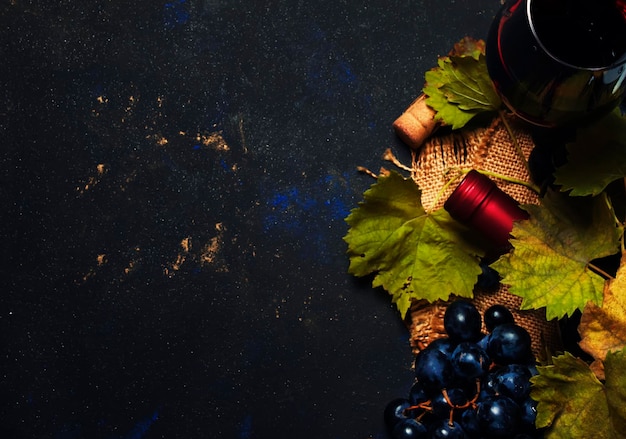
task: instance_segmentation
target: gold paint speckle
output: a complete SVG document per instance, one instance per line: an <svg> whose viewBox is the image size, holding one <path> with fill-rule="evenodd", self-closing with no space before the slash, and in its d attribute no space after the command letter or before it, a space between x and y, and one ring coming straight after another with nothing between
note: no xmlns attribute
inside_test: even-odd
<svg viewBox="0 0 626 439"><path fill-rule="evenodd" d="M174 273L180 270L187 259L191 250L192 246L191 242L191 237L186 237L181 240L180 245L182 252L178 253L174 261L168 264L164 269L164 275L171 277L175 274Z"/></svg>
<svg viewBox="0 0 626 439"><path fill-rule="evenodd" d="M202 265L208 264L213 266L217 272L229 272L228 268L221 256L221 251L223 244L223 232L226 230L222 222L215 224L215 230L217 231L217 235L210 239L210 240L202 249L200 260Z"/></svg>
<svg viewBox="0 0 626 439"><path fill-rule="evenodd" d="M183 249L183 251L188 252L191 250L191 237L187 237L183 239L180 244Z"/></svg>
<svg viewBox="0 0 626 439"><path fill-rule="evenodd" d="M139 256L136 257L138 258L132 259L130 260L127 265L124 269L124 274L128 275L132 273L137 267L139 264ZM135 247L134 250L137 254L139 253L141 249L139 247Z"/></svg>
<svg viewBox="0 0 626 439"><path fill-rule="evenodd" d="M226 142L222 134L222 131L210 132L212 133L198 134L195 139L203 145L214 149L218 151L229 151L230 149L229 145Z"/></svg>
<svg viewBox="0 0 626 439"><path fill-rule="evenodd" d="M221 254L223 247L223 234L226 229L223 223L219 222L214 225L216 233L206 244L199 246L192 245L192 238L188 237L182 238L180 242L180 251L171 262L167 263L163 270L164 274L169 277L174 276L182 268L183 264L190 263L194 261L202 266L209 266L217 272L229 272L228 267Z"/></svg>
<svg viewBox="0 0 626 439"><path fill-rule="evenodd" d="M96 165L96 174L88 177L87 182L83 185L76 188L81 195L91 189L100 182L101 178L105 175L108 169L105 164L101 163Z"/></svg>
<svg viewBox="0 0 626 439"><path fill-rule="evenodd" d="M130 261L127 267L124 268L124 273L127 275L131 273L134 269L136 264L135 263L134 261Z"/></svg>
<svg viewBox="0 0 626 439"><path fill-rule="evenodd" d="M164 146L169 143L169 140L161 134L159 133L155 134L147 135L146 138L149 139L153 140L156 144L160 146Z"/></svg>

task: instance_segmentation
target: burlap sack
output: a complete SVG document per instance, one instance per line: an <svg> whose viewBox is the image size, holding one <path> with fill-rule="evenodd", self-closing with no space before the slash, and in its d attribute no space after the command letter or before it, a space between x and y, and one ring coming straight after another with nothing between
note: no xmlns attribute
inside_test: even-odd
<svg viewBox="0 0 626 439"><path fill-rule="evenodd" d="M440 208L457 185L453 184L441 193L444 186L459 168L471 168L488 171L525 181L531 181L525 162L534 146L533 140L527 130L513 120L508 120L517 141L517 148L501 119L496 118L489 127L478 128L445 135L433 135L414 156L412 167L412 177L422 190L422 203L427 209ZM547 322L544 310L520 311L521 298L509 293L506 285L501 284L498 290L490 292L475 288L473 302L482 314L490 306L497 303L507 306L513 314L517 323L528 330L533 340L533 351L538 358L542 359L562 349L558 321ZM422 301L414 301L407 319L411 340L411 347L415 353L427 346L431 341L444 336L443 317L448 302L441 301L433 303ZM508 182L500 179L492 179L500 188L522 204L538 203L538 195L523 185Z"/></svg>

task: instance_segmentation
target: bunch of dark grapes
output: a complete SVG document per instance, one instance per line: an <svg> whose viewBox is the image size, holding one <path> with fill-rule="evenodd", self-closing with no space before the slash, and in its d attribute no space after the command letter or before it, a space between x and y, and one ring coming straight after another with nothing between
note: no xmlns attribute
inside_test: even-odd
<svg viewBox="0 0 626 439"><path fill-rule="evenodd" d="M407 397L394 399L385 407L384 418L392 439L440 438L457 439L489 439L493 438L522 439L534 439L543 437L541 431L535 428L536 402L530 398L530 378L537 373L529 333L515 322L512 313L503 305L493 305L484 312L484 322L488 334L481 333L482 322L480 313L472 303L458 299L449 305L444 315L444 325L447 336L431 343L416 355L415 362L416 380Z"/></svg>

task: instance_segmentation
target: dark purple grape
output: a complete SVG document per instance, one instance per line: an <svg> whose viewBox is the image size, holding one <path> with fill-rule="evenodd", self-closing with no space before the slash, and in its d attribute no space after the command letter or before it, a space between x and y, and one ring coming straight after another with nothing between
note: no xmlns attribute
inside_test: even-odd
<svg viewBox="0 0 626 439"><path fill-rule="evenodd" d="M531 375L528 367L516 364L510 364L499 369L495 374L497 392L512 399L517 402L521 402L528 398L530 393L530 381Z"/></svg>
<svg viewBox="0 0 626 439"><path fill-rule="evenodd" d="M423 386L420 382L415 382L412 386L409 392L408 398L410 402L413 406L423 403L429 400L430 398Z"/></svg>
<svg viewBox="0 0 626 439"><path fill-rule="evenodd" d="M488 396L493 396L497 394L498 390L497 388L498 384L497 376L496 375L497 371L492 371L485 375L481 381L481 393Z"/></svg>
<svg viewBox="0 0 626 439"><path fill-rule="evenodd" d="M467 342L462 342L456 347L451 356L451 362L457 377L466 382L483 376L489 369L491 362L486 352L475 343Z"/></svg>
<svg viewBox="0 0 626 439"><path fill-rule="evenodd" d="M396 424L409 418L410 418L410 414L408 410L407 410L411 405L410 401L406 398L396 398L389 402L386 406L384 410L384 420L385 424L390 430L394 428Z"/></svg>
<svg viewBox="0 0 626 439"><path fill-rule="evenodd" d="M523 328L515 324L508 323L496 326L492 332L488 344L487 352L490 357L495 363L503 365L512 364L528 364L533 358L531 347L531 338L528 332Z"/></svg>
<svg viewBox="0 0 626 439"><path fill-rule="evenodd" d="M468 436L473 437L481 437L481 428L478 421L477 414L476 410L470 409L463 411L459 423Z"/></svg>
<svg viewBox="0 0 626 439"><path fill-rule="evenodd" d="M466 341L476 341L480 339L481 335L481 327L482 323L480 314L476 307L470 302L462 300L456 300L449 305L446 310L444 316L444 327L449 338L455 343Z"/></svg>
<svg viewBox="0 0 626 439"><path fill-rule="evenodd" d="M477 278L476 287L484 290L491 291L497 290L499 288L501 279L499 273L485 262L481 262L480 267L482 271Z"/></svg>
<svg viewBox="0 0 626 439"><path fill-rule="evenodd" d="M510 437L517 429L520 423L520 408L513 400L505 396L494 396L478 404L477 415L479 424L485 436L496 438Z"/></svg>
<svg viewBox="0 0 626 439"><path fill-rule="evenodd" d="M459 423L455 422L450 423L449 420L442 419L434 422L429 430L430 438L435 439L464 439L467 437L463 429Z"/></svg>
<svg viewBox="0 0 626 439"><path fill-rule="evenodd" d="M413 419L406 419L396 424L391 433L391 439L424 439L428 437L428 431L425 425Z"/></svg>
<svg viewBox="0 0 626 439"><path fill-rule="evenodd" d="M480 339L475 343L484 350L487 351L490 334L484 334L486 335L482 335Z"/></svg>
<svg viewBox="0 0 626 439"><path fill-rule="evenodd" d="M435 340L429 344L429 348L436 349L440 351L449 356L453 351L457 343L453 343L448 337L443 337Z"/></svg>
<svg viewBox="0 0 626 439"><path fill-rule="evenodd" d="M445 396L444 395L443 391L432 397L431 401L432 413L435 417L449 419L451 411L454 407L459 407L465 405L467 402L467 397L464 391L458 388L452 388L447 390Z"/></svg>
<svg viewBox="0 0 626 439"><path fill-rule="evenodd" d="M514 319L513 315L505 306L501 305L491 305L484 313L484 320L486 328L490 332L497 326L501 324L508 323L514 323Z"/></svg>
<svg viewBox="0 0 626 439"><path fill-rule="evenodd" d="M532 364L527 366L531 377L538 375L539 372L538 371L536 365Z"/></svg>
<svg viewBox="0 0 626 439"><path fill-rule="evenodd" d="M528 397L527 399L520 403L520 407L521 419L522 423L528 428L534 428L537 414L537 401L533 400L532 398Z"/></svg>
<svg viewBox="0 0 626 439"><path fill-rule="evenodd" d="M427 348L418 353L415 360L415 375L418 381L424 388L428 392L439 391L453 382L454 376L453 368L448 356L436 349Z"/></svg>

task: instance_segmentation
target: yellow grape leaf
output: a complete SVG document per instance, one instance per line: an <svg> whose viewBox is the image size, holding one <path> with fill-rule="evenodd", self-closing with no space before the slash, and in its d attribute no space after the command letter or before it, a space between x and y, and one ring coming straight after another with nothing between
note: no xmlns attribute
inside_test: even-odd
<svg viewBox="0 0 626 439"><path fill-rule="evenodd" d="M564 194L550 193L544 199L542 205L528 205L524 207L530 213L530 219L518 222L514 225L511 242L514 248L494 263L492 267L502 275L504 284L508 284L510 292L523 298L521 309L537 309L545 306L547 319L560 318L584 307L590 301L597 304L602 304L604 279L589 268L589 263L593 260L617 253L622 229L616 225L614 213L605 195L592 198L570 197Z"/></svg>
<svg viewBox="0 0 626 439"><path fill-rule="evenodd" d="M604 360L608 351L622 350L626 344L626 266L621 265L614 280L608 282L604 292L604 299L601 307L591 302L585 306L578 329L581 339L579 343L582 349L597 359Z"/></svg>
<svg viewBox="0 0 626 439"><path fill-rule="evenodd" d="M538 402L536 424L537 428L548 428L543 435L547 439L614 439L623 438L624 405L624 366L623 353L610 359L610 363L607 363L607 375L606 386L599 381L584 361L566 352L563 356L553 357L553 365L537 367L539 374L531 378L531 397Z"/></svg>

